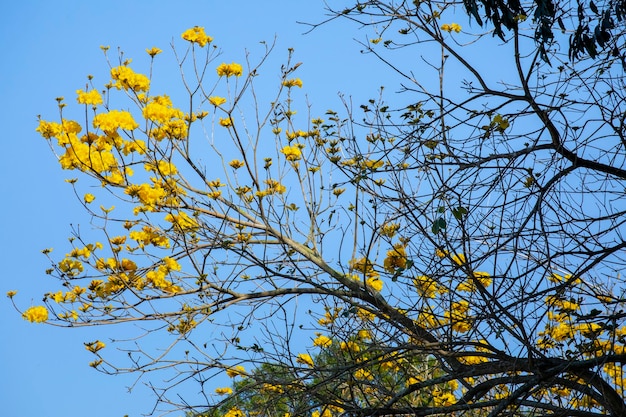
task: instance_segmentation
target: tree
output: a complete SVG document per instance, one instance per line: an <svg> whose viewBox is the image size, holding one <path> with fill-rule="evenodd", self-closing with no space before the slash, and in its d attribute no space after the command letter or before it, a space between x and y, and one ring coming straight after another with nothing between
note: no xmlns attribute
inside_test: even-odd
<svg viewBox="0 0 626 417"><path fill-rule="evenodd" d="M264 413L248 395L264 388L281 413L362 416L386 415L593 416L626 414L624 399L625 287L622 279L625 211L619 204L624 193L625 91L620 56L578 56L571 61L565 34L537 44L535 34L543 21L532 13L535 3L523 7L533 19L518 14L509 32L493 30L504 42L495 43L490 33L455 24L465 11L455 3L370 1L334 11L331 16L357 22L373 34L361 46L404 78L403 91L390 99L384 91L355 111L349 106L320 115L307 113L298 90L303 86L290 57L281 69L276 98L262 99L255 90L265 58L244 66L224 63L211 70L216 57L211 40L199 26L183 33L189 49L177 55L190 105L183 111L166 96L150 92L150 78L134 71L123 59L113 67L103 98L96 88L78 92L78 102L86 107L84 124L64 119L65 101L59 100L61 122L40 121L39 131L59 152L61 166L102 184L107 196L82 195L81 182L71 182L106 240L95 242L74 231L72 250L48 271L67 288L46 295L46 305L25 310L25 319L77 326L138 322L147 341L158 336L159 344L123 344L131 364L123 366L106 359L103 341L85 345L98 357L91 365L104 372L170 372L167 387L154 387L162 403L196 412L211 406L229 415ZM208 387L218 371L245 379L228 400L219 400ZM176 400L188 382L198 382L203 398ZM114 109L120 90L135 107L134 112ZM118 208L92 206L99 199L118 201ZM495 80L490 68L496 60L502 70ZM231 404L248 406L231 412ZM152 59L161 51L147 50Z"/></svg>
<svg viewBox="0 0 626 417"><path fill-rule="evenodd" d="M324 335L317 336L313 344L321 349L316 355L299 354L296 362L306 366L310 374L303 380L291 366L264 364L247 375L231 374L235 380L231 387L217 387L215 393L226 397L219 406L197 414L189 414L198 417L212 417L242 414L260 416L275 416L311 414L315 416L330 416L341 412L342 406L329 401L338 391L343 396L350 395L354 401L365 406L371 403L370 397L384 387L388 396L426 380L444 377L445 373L441 370L433 357L395 354L390 355L384 348L378 349L371 344L372 332L362 329L347 340L334 340ZM407 406L441 404L453 401L453 392L459 388L454 380L439 384L436 390L414 390L401 399ZM356 358L361 357L360 351L367 351L368 369L352 369ZM324 404L310 413L311 405L318 404Z"/></svg>

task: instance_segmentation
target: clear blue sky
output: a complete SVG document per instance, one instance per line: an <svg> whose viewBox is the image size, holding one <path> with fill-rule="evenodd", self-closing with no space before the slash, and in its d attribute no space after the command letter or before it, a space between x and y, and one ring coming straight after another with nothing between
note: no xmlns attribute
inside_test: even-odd
<svg viewBox="0 0 626 417"><path fill-rule="evenodd" d="M121 47L139 65L147 63L144 49L155 45L170 54L169 43L184 30L195 25L204 26L206 30L225 51L224 60L243 56L244 48L260 51L258 41L278 38L275 57L280 60L289 46L295 48L297 61L304 62L298 74L304 81L306 93L321 115L328 108L339 107L338 91L360 99L374 97L379 86L390 80L373 57L363 57L354 39L366 36L347 22L330 24L305 36L306 27L296 21L316 22L324 19L323 2L315 0L243 1L106 1L40 1L6 2L0 15L0 49L3 55L0 65L0 118L2 122L4 157L0 167L2 195L0 241L0 257L3 268L0 289L0 318L4 332L0 349L0 415L9 417L121 417L126 414L134 417L150 411L154 401L151 393L139 384L129 395L126 388L134 382L133 377L102 375L86 365L94 358L84 349L83 342L120 336L117 328L69 329L30 324L21 319L4 295L8 290L19 290L16 300L22 308L39 303L44 292L60 289L44 273L49 263L39 250L54 246L62 256L72 224L79 224L86 230L89 221L64 179L72 175L61 170L47 144L35 131L38 113L48 120L57 120L56 96L65 96L68 103L73 103L76 89L84 88L87 74L101 75L100 84L105 82L106 64L99 46Z"/></svg>

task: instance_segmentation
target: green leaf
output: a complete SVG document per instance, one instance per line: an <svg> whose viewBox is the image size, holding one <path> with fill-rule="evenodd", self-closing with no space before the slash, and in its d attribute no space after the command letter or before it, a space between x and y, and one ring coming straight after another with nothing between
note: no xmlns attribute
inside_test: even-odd
<svg viewBox="0 0 626 417"><path fill-rule="evenodd" d="M451 210L454 216L457 220L461 220L463 216L467 214L468 213L467 209L461 206L458 207Z"/></svg>
<svg viewBox="0 0 626 417"><path fill-rule="evenodd" d="M441 218L438 219L434 221L432 228L432 233L437 234L441 231L445 230L447 226L445 219Z"/></svg>

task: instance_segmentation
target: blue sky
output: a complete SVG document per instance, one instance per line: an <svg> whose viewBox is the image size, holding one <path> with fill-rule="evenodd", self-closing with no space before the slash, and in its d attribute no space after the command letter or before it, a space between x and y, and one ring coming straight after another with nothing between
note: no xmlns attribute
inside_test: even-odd
<svg viewBox="0 0 626 417"><path fill-rule="evenodd" d="M225 52L224 59L229 62L243 56L245 49L261 52L260 40L271 41L277 35L276 60L284 59L288 47L295 48L295 60L304 62L298 74L305 82L305 90L317 111L339 107L338 91L355 96L355 104L364 98L375 97L378 87L389 79L373 58L361 55L355 39L364 37L353 24L333 23L304 36L307 28L296 21L316 22L324 19L323 1L259 1L224 2L212 1L110 1L106 2L88 1L35 1L6 3L0 16L0 47L4 57L0 66L1 118L3 127L4 160L0 166L2 195L0 241L0 257L3 267L1 284L0 319L5 333L0 348L0 387L1 415L16 417L69 417L87 415L94 417L138 416L151 410L155 398L140 383L129 395L126 387L133 384L135 377L102 375L86 365L94 358L84 349L83 342L120 336L120 328L68 329L29 324L21 319L4 295L8 290L19 290L15 300L23 308L39 303L44 292L58 290L55 282L43 274L49 263L39 250L57 246L62 254L70 232L70 223L88 229L88 218L76 200L70 186L63 181L71 176L61 170L46 142L35 132L38 113L46 120L57 120L56 96L65 96L68 103L73 103L75 89L84 88L87 74L99 75L100 85L106 81L107 67L99 45L110 45L113 51L120 46L139 66L147 64L145 49L157 45L171 58L170 43L174 38L178 43L181 31L196 25L203 26Z"/></svg>

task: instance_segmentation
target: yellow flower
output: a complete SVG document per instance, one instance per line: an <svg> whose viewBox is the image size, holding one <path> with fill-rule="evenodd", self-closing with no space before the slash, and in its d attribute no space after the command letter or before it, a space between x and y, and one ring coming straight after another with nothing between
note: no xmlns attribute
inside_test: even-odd
<svg viewBox="0 0 626 417"><path fill-rule="evenodd" d="M227 369L226 372L227 375L232 378L245 375L245 369L243 366L239 365L238 366L232 367Z"/></svg>
<svg viewBox="0 0 626 417"><path fill-rule="evenodd" d="M98 360L93 361L89 363L89 366L95 368L101 364L102 364L103 360L102 359L98 359Z"/></svg>
<svg viewBox="0 0 626 417"><path fill-rule="evenodd" d="M452 261L458 265L461 266L466 263L466 259L464 254L460 253L451 257Z"/></svg>
<svg viewBox="0 0 626 417"><path fill-rule="evenodd" d="M358 370L354 372L354 375L355 379L366 380L373 380L374 378L371 372L367 370L363 369L358 369Z"/></svg>
<svg viewBox="0 0 626 417"><path fill-rule="evenodd" d="M224 118L220 117L219 122L220 125L227 128L232 126L232 120L230 117L226 118Z"/></svg>
<svg viewBox="0 0 626 417"><path fill-rule="evenodd" d="M313 368L314 364L313 360L310 355L305 353L302 353L297 356L296 361L298 363L307 365Z"/></svg>
<svg viewBox="0 0 626 417"><path fill-rule="evenodd" d="M40 323L44 322L48 320L48 310L43 306L34 306L29 308L23 313L22 317L30 322L36 323Z"/></svg>
<svg viewBox="0 0 626 417"><path fill-rule="evenodd" d="M355 353L360 352L360 347L356 342L352 341L342 341L340 344L340 349L343 351Z"/></svg>
<svg viewBox="0 0 626 417"><path fill-rule="evenodd" d="M382 290L384 284L382 280L377 276L372 276L368 278L367 278L366 282L367 286L373 289L374 291L378 292Z"/></svg>
<svg viewBox="0 0 626 417"><path fill-rule="evenodd" d="M204 27L195 26L187 30L181 34L182 39L186 40L192 43L197 43L200 47L204 47L208 43L212 42L213 38L209 36L205 33Z"/></svg>
<svg viewBox="0 0 626 417"><path fill-rule="evenodd" d="M399 269L406 269L407 263L406 252L404 244L399 243L394 245L393 249L387 251L387 256L384 261L384 266L385 270L389 272L393 272Z"/></svg>
<svg viewBox="0 0 626 417"><path fill-rule="evenodd" d="M433 402L436 407L442 407L449 406L455 404L456 399L452 393L446 392L441 391L438 387L433 390Z"/></svg>
<svg viewBox="0 0 626 417"><path fill-rule="evenodd" d="M133 130L139 127L138 123L134 119L130 112L124 111L112 110L107 113L100 113L95 116L92 123L95 128L99 128L106 132L113 132L120 128L126 130Z"/></svg>
<svg viewBox="0 0 626 417"><path fill-rule="evenodd" d="M224 413L224 417L245 417L245 415L240 409L236 407L232 407L225 415Z"/></svg>
<svg viewBox="0 0 626 417"><path fill-rule="evenodd" d="M103 103L102 95L96 90L92 90L88 92L84 92L84 91L79 89L76 92L78 96L76 101L80 104L91 105L99 105Z"/></svg>
<svg viewBox="0 0 626 417"><path fill-rule="evenodd" d="M283 153L288 161L297 161L301 159L301 154L300 145L296 144L292 146L286 146L282 148L280 152Z"/></svg>
<svg viewBox="0 0 626 417"><path fill-rule="evenodd" d="M392 239L400 228L400 224L398 223L386 223L381 226L380 231L381 235Z"/></svg>
<svg viewBox="0 0 626 417"><path fill-rule="evenodd" d="M111 77L115 82L114 87L118 89L122 89L126 90L130 89L136 92L142 92L140 91L148 92L150 85L150 81L148 77L142 74L136 73L128 66L119 66L111 69Z"/></svg>
<svg viewBox="0 0 626 417"><path fill-rule="evenodd" d="M234 63L228 64L224 63L220 64L217 68L217 73L220 77L224 76L226 77L235 76L240 77L243 73L243 69L241 65L233 62Z"/></svg>
<svg viewBox="0 0 626 417"><path fill-rule="evenodd" d="M376 170L384 166L384 161L380 160L375 160L367 159L369 160L362 161L361 164L361 168L364 169Z"/></svg>
<svg viewBox="0 0 626 417"><path fill-rule="evenodd" d="M219 106L227 102L226 98L218 96L211 96L210 98L209 96L209 101L211 104L215 106Z"/></svg>
<svg viewBox="0 0 626 417"><path fill-rule="evenodd" d="M105 343L102 342L98 340L95 341L90 343L85 343L85 348L89 351L93 353L95 353L102 349L106 346Z"/></svg>
<svg viewBox="0 0 626 417"><path fill-rule="evenodd" d="M162 51L162 50L156 47L154 47L150 49L146 49L146 52L152 57L154 57L156 55L161 53Z"/></svg>
<svg viewBox="0 0 626 417"><path fill-rule="evenodd" d="M455 33L459 33L461 30L461 26L455 23L451 23L453 24L444 24L441 26L441 30L448 32L450 32L454 31Z"/></svg>
<svg viewBox="0 0 626 417"><path fill-rule="evenodd" d="M84 201L87 205L95 200L95 196L92 194L88 193L84 195Z"/></svg>
<svg viewBox="0 0 626 417"><path fill-rule="evenodd" d="M49 139L53 137L56 137L62 133L63 129L62 125L58 123L54 122L48 122L43 120L39 120L39 126L35 130L40 133L43 138Z"/></svg>
<svg viewBox="0 0 626 417"><path fill-rule="evenodd" d="M171 100L168 96L164 95L162 96L156 96L151 98L149 103L142 109L142 116L147 120L158 122L162 124L166 124L169 122L177 122L171 119L181 119L184 115L182 111L173 107Z"/></svg>
<svg viewBox="0 0 626 417"><path fill-rule="evenodd" d="M268 194L271 194L275 193L282 194L286 192L286 188L284 185L277 181L272 179L267 179L269 180L264 180L264 183L268 185L268 189L267 190Z"/></svg>
<svg viewBox="0 0 626 417"><path fill-rule="evenodd" d="M9 298L13 298L17 293L17 291L13 290L6 292L6 296Z"/></svg>
<svg viewBox="0 0 626 417"><path fill-rule="evenodd" d="M215 389L215 393L219 395L229 395L233 393L233 392L232 388L228 387L219 387Z"/></svg>
<svg viewBox="0 0 626 417"><path fill-rule="evenodd" d="M436 281L429 277L424 275L416 277L413 281L413 285L414 284L417 290L419 295L428 298L435 298L439 288Z"/></svg>
<svg viewBox="0 0 626 417"><path fill-rule="evenodd" d="M171 223L175 226L181 231L192 231L200 227L196 220L190 217L184 212L178 212L178 214L174 214L170 213L166 215L165 220Z"/></svg>
<svg viewBox="0 0 626 417"><path fill-rule="evenodd" d="M546 278L551 282L560 284L571 280L572 275L571 274L567 274L563 276L553 273L551 275ZM581 278L577 278L570 283L574 285L575 285L583 283L582 282Z"/></svg>
<svg viewBox="0 0 626 417"><path fill-rule="evenodd" d="M332 339L324 335L317 335L319 336L314 339L313 344L316 346L322 347L326 348L331 346L332 344Z"/></svg>
<svg viewBox="0 0 626 417"><path fill-rule="evenodd" d="M292 79L288 79L283 81L282 85L288 88L291 88L295 86L302 88L303 84L301 80L302 79L296 78Z"/></svg>
<svg viewBox="0 0 626 417"><path fill-rule="evenodd" d="M241 168L246 165L245 164L243 161L237 160L236 159L231 161L230 160L229 164L233 169L237 169Z"/></svg>
<svg viewBox="0 0 626 417"><path fill-rule="evenodd" d="M370 331L367 329L360 329L357 334L359 339L362 340L370 340L372 339L372 335Z"/></svg>
<svg viewBox="0 0 626 417"><path fill-rule="evenodd" d="M469 303L464 300L457 302L453 302L450 311L444 311L444 317L448 320L451 325L452 330L456 331L460 333L465 333L471 329L471 321L467 314L469 310Z"/></svg>
<svg viewBox="0 0 626 417"><path fill-rule="evenodd" d="M168 257L162 258L165 265L169 271L179 271L181 270L181 266L175 259ZM135 268L131 268L136 270L136 265ZM125 259L122 261L126 261Z"/></svg>

